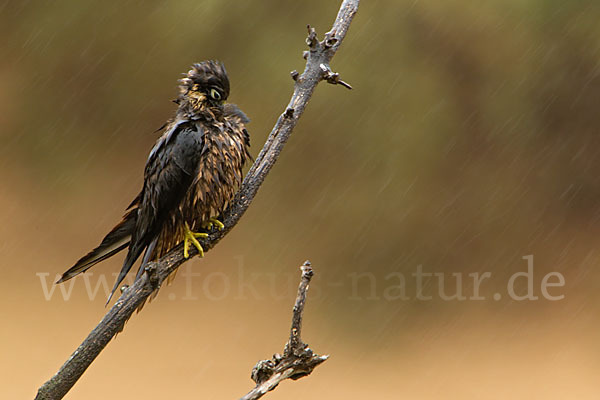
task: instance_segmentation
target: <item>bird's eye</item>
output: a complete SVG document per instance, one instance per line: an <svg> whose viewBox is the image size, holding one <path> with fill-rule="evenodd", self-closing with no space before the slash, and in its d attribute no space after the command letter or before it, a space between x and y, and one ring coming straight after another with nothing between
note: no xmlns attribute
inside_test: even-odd
<svg viewBox="0 0 600 400"><path fill-rule="evenodd" d="M221 100L222 97L219 91L213 88L213 89L210 90L210 96L215 100Z"/></svg>

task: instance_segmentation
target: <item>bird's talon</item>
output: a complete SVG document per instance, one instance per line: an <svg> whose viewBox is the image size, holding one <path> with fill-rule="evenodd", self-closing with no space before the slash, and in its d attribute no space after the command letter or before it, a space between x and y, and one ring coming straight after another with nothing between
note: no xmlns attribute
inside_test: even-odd
<svg viewBox="0 0 600 400"><path fill-rule="evenodd" d="M189 249L190 241L194 246L198 250L200 258L204 256L204 252L202 247L196 238L207 238L209 234L203 233L192 232L187 223L185 224L184 241L184 258L189 258Z"/></svg>
<svg viewBox="0 0 600 400"><path fill-rule="evenodd" d="M187 239L188 238L184 239L184 257L185 259L189 258L189 243Z"/></svg>
<svg viewBox="0 0 600 400"><path fill-rule="evenodd" d="M212 230L214 226L219 231L223 230L225 227L223 223L216 218L210 218L209 220L203 223L202 227L207 230Z"/></svg>
<svg viewBox="0 0 600 400"><path fill-rule="evenodd" d="M225 228L224 224L220 221L216 219L215 219L214 223L217 227L217 230L221 231Z"/></svg>
<svg viewBox="0 0 600 400"><path fill-rule="evenodd" d="M210 222L215 225L218 231L220 231L224 229L225 227L223 223L216 218L212 218L211 217Z"/></svg>

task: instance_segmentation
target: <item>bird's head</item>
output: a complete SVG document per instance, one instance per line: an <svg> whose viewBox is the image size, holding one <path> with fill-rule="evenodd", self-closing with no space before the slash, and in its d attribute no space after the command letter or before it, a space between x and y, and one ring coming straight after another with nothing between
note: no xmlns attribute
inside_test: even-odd
<svg viewBox="0 0 600 400"><path fill-rule="evenodd" d="M194 64L184 77L180 81L180 93L177 102L180 106L185 108L194 113L205 111L213 111L222 109L224 101L228 98L230 88L227 73L223 64L217 61L202 61L204 62Z"/></svg>

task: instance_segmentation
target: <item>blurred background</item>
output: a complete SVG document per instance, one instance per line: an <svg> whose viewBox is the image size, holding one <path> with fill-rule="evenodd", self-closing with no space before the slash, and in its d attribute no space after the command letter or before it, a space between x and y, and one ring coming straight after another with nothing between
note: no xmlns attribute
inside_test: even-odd
<svg viewBox="0 0 600 400"><path fill-rule="evenodd" d="M600 1L569 0L412 1L364 1L332 66L355 90L321 84L281 156L241 223L212 252L183 266L173 284L135 316L92 365L66 398L187 398L203 393L210 398L237 398L254 386L248 376L254 363L284 349L301 263L310 258L316 271L306 308L303 337L315 351L332 355L311 377L281 384L268 398L563 399L597 399L600 364L599 325L600 201ZM146 157L158 135L154 132L173 112L178 80L194 61L217 58L226 64L232 84L231 97L251 118L252 153L255 157L292 92L291 69L302 70L307 22L321 35L329 29L339 7L339 1L135 1L107 2L79 1L0 1L0 179L0 256L3 328L0 332L2 398L32 398L104 315L107 290L121 266L122 254L96 266L87 274L58 287L51 284L81 256L99 243L140 189ZM488 274L476 294L471 274ZM509 295L509 282L521 297L531 288L531 300ZM542 292L542 282L547 282L565 283ZM414 273L425 272L420 293Z"/></svg>

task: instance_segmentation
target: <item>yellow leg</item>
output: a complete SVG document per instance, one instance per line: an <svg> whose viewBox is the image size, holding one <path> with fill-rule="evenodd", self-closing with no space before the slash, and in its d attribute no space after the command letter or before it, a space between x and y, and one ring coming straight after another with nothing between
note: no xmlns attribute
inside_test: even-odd
<svg viewBox="0 0 600 400"><path fill-rule="evenodd" d="M184 232L184 256L186 259L189 258L189 248L190 242L197 248L200 257L204 257L204 252L202 247L200 243L198 242L197 238L207 238L209 234L205 233L197 233L192 231L187 223L185 223Z"/></svg>
<svg viewBox="0 0 600 400"><path fill-rule="evenodd" d="M224 224L216 218L210 218L208 221L202 224L202 227L207 230L212 230L214 226L215 227L220 231L224 229Z"/></svg>

